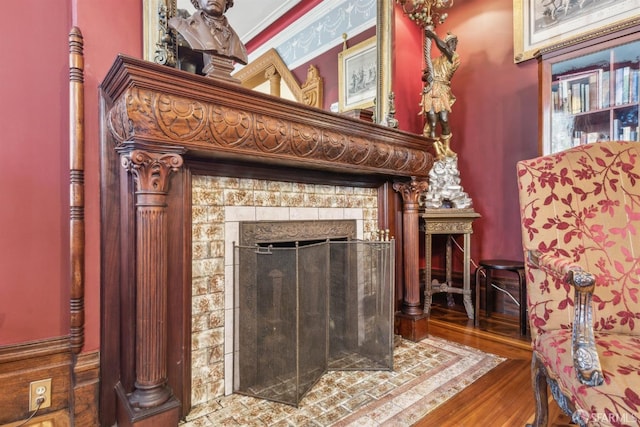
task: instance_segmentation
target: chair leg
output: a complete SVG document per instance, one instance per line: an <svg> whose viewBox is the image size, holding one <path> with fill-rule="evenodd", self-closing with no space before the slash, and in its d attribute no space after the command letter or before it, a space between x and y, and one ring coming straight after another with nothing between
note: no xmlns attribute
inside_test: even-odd
<svg viewBox="0 0 640 427"><path fill-rule="evenodd" d="M519 289L520 305L519 309L520 323L520 332L522 336L527 336L527 306L526 281L523 270L517 270L519 281Z"/></svg>
<svg viewBox="0 0 640 427"><path fill-rule="evenodd" d="M546 427L548 424L548 393L546 369L534 351L532 355L531 373L532 383L534 393L536 409L534 422L529 426L536 427Z"/></svg>

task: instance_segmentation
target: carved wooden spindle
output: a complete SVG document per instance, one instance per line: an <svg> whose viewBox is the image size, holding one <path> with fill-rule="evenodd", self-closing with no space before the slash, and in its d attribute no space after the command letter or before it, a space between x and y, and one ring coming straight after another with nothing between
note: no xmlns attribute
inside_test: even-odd
<svg viewBox="0 0 640 427"><path fill-rule="evenodd" d="M74 26L69 35L69 104L70 112L69 116L70 154L70 278L71 282L70 297L70 343L72 352L76 354L81 352L84 342L84 279L85 275L84 260L85 231L84 226L84 73L83 38L80 29Z"/></svg>
<svg viewBox="0 0 640 427"><path fill-rule="evenodd" d="M404 266L404 291L402 309L402 313L410 315L422 315L423 311L420 302L419 263L419 254L417 250L419 246L419 198L421 193L427 190L428 186L428 181L424 180L418 180L413 176L410 182L397 182L393 184L393 189L401 194L403 201L403 244Z"/></svg>
<svg viewBox="0 0 640 427"><path fill-rule="evenodd" d="M167 384L167 277L168 259L166 215L168 186L170 174L178 170L183 165L183 158L179 154L154 153L138 150L134 150L121 156L122 166L133 175L136 186L136 359L136 372L135 389L129 399L132 407L149 408L164 404L173 393Z"/></svg>

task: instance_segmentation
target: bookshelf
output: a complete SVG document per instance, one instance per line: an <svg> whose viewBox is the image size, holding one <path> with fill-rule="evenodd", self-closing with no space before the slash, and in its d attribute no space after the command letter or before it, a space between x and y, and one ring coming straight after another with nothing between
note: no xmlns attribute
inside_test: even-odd
<svg viewBox="0 0 640 427"><path fill-rule="evenodd" d="M640 73L640 33L636 32L610 38L584 46L576 46L575 49L539 56L540 76L541 153L547 154L564 150L574 146L608 140L623 140L640 141L639 129Z"/></svg>

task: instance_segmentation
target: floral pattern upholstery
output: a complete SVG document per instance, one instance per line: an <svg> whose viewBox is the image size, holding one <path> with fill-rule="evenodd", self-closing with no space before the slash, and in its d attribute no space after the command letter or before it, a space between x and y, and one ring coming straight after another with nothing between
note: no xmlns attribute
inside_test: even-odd
<svg viewBox="0 0 640 427"><path fill-rule="evenodd" d="M603 385L592 387L580 383L577 379L577 374L571 358L571 330L562 329L540 335L534 347L542 362L547 368L548 375L556 381L563 394L571 399L574 407L582 410L576 414L584 421L589 421L589 425L623 425L637 426L640 421L640 391L639 387L640 381L640 336L611 334L604 332L596 333L596 343L605 379Z"/></svg>
<svg viewBox="0 0 640 427"><path fill-rule="evenodd" d="M639 425L640 418L640 143L612 141L580 146L559 153L518 162L517 169L519 187L523 245L526 261L528 312L534 353L575 410L574 419L581 424L598 425ZM604 380L602 385L592 387L581 383L578 378L572 353L572 333L575 306L574 289L567 278L575 271L586 271L596 279L592 297L592 318L593 334Z"/></svg>

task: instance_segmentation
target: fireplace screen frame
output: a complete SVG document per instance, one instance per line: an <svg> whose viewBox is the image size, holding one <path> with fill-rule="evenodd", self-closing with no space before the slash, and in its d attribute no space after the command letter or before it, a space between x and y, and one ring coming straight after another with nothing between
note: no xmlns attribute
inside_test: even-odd
<svg viewBox="0 0 640 427"><path fill-rule="evenodd" d="M268 224L252 223L248 226L252 235L256 227L267 230L285 229L271 235L277 241L264 241L250 245L234 245L234 392L296 406L325 372L335 370L393 370L393 334L395 259L395 241L367 241L352 239L343 231L352 228L350 221L320 221L312 227L299 227L305 222L275 221ZM290 235L291 229L304 230L305 240L288 240L281 238L283 234ZM316 227L333 229L331 237L312 236Z"/></svg>

